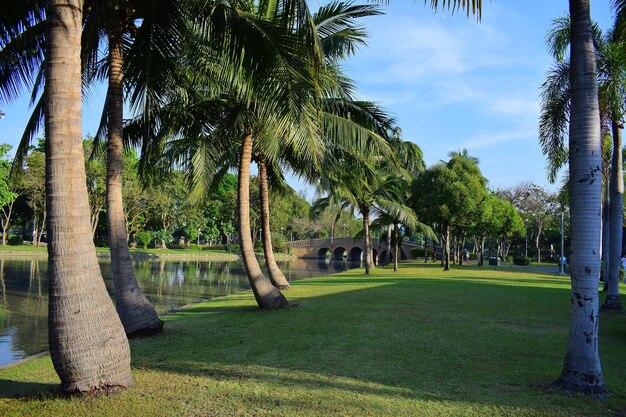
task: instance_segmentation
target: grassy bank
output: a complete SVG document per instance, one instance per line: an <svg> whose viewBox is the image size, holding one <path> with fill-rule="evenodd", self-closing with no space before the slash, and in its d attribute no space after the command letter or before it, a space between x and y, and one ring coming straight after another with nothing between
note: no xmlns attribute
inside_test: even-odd
<svg viewBox="0 0 626 417"><path fill-rule="evenodd" d="M601 353L610 399L603 402L567 395L549 388L560 372L567 338L569 305L569 278L517 270L467 267L443 273L437 265L403 264L399 273L380 268L366 278L360 270L296 282L286 295L296 307L280 311L259 311L250 292L216 299L165 318L165 333L156 337L131 341L136 387L108 398L86 399L65 399L58 396L56 385L58 381L48 357L0 372L0 415L93 416L191 415L196 416L268 415L501 416L618 416L626 414L626 366L622 363L626 344L626 314L609 314L601 316Z"/></svg>

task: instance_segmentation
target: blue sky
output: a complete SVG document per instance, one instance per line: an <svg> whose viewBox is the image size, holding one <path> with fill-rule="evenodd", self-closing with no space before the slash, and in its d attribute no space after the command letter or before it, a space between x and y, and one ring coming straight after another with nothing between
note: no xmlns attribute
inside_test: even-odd
<svg viewBox="0 0 626 417"><path fill-rule="evenodd" d="M545 174L545 162L537 141L537 124L540 100L539 88L552 61L545 48L545 35L553 19L564 14L569 6L566 0L484 0L482 21L478 23L462 14L451 15L448 11L433 12L420 1L397 0L383 8L385 15L363 19L370 35L367 47L362 49L344 64L345 71L356 81L360 98L378 102L397 119L405 139L414 141L421 147L428 166L446 158L449 152L465 148L480 160L480 166L491 188L510 187L524 181L532 181L548 187ZM28 101L24 99L1 108L7 114L0 122L0 143L9 143L16 146L28 116ZM84 104L83 133L96 133L104 96L101 88ZM613 15L608 1L593 0L592 16L603 29L610 27ZM294 189L304 189L303 183L291 179ZM311 0L311 10L323 3Z"/></svg>

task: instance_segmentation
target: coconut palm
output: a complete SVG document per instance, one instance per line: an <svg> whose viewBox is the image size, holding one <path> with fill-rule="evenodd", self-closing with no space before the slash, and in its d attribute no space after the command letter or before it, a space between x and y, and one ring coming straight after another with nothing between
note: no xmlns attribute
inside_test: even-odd
<svg viewBox="0 0 626 417"><path fill-rule="evenodd" d="M71 393L89 393L106 392L131 385L129 346L122 325L104 285L91 236L89 213L81 138L81 89L80 36L82 28L82 2L77 0L50 0L46 11L47 25L45 116L46 138L46 179L49 241L48 254L50 354L64 391Z"/></svg>
<svg viewBox="0 0 626 417"><path fill-rule="evenodd" d="M124 72L128 72L128 86L132 86L132 104L150 105L152 96L158 96L165 79L170 78L172 65L176 60L176 43L181 27L185 28L179 2L173 0L141 2L126 0L107 2L87 0L84 4L82 47L82 63L85 86L89 86L94 79L108 79L108 87L106 103L96 142L107 133L107 176L106 199L113 281L115 289L116 307L128 334L146 334L161 330L163 324L143 293L135 278L128 249L122 198L122 145ZM31 29L24 32L20 39L15 39L1 54L15 53L21 48L22 53L16 61L29 70L20 74L33 85L31 100L34 104L39 91L46 82L42 56L28 52L33 43L39 41L41 35L38 30ZM43 118L43 93L35 106L19 146L16 161L19 166L21 158ZM134 22L139 19L143 22L138 28ZM103 49L101 44L107 44L108 48ZM103 50L109 53L101 57Z"/></svg>

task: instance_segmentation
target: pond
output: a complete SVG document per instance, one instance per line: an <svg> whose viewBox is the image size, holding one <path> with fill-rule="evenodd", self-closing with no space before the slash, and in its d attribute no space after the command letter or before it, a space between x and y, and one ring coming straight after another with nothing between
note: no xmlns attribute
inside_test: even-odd
<svg viewBox="0 0 626 417"><path fill-rule="evenodd" d="M47 259L40 257L31 259L24 257L0 257L0 366L46 350L48 346L47 321ZM178 307L245 290L249 288L241 261L198 260L142 260L133 262L137 279L148 298L158 313L162 314ZM295 259L287 262L278 262L289 281L343 271L360 265L341 261ZM101 270L107 287L112 295L110 260L100 259Z"/></svg>

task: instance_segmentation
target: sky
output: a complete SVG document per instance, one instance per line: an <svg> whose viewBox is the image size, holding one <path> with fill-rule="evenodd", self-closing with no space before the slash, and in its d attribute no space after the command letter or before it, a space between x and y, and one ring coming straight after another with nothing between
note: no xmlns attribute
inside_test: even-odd
<svg viewBox="0 0 626 417"><path fill-rule="evenodd" d="M531 181L553 190L557 186L546 183L545 162L537 138L541 85L553 61L545 47L545 36L553 19L567 13L567 0L484 0L482 19L479 23L462 13L452 14L446 10L435 12L423 6L423 1L396 0L383 7L384 15L361 19L369 34L368 46L361 49L344 63L344 70L356 82L358 98L377 102L393 116L402 130L404 139L417 143L421 148L428 166L447 159L450 152L465 148L480 161L480 167L491 189L512 187L524 181ZM6 114L0 122L0 143L8 143L16 147L29 115L28 100L25 93L21 100L0 107ZM83 107L83 135L95 133L99 122L105 90L100 88L90 95ZM611 26L613 15L609 1L593 0L592 17L605 30ZM298 191L307 188L303 182L290 177L291 185ZM311 0L309 4L313 11L326 1ZM310 198L313 192L309 187L306 192Z"/></svg>

